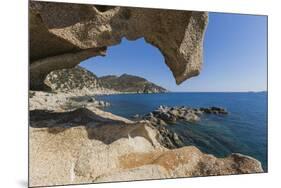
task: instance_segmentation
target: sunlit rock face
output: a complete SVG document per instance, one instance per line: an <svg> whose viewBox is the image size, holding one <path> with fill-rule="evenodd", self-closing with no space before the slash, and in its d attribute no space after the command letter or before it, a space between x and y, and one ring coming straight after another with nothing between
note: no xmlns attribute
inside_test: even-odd
<svg viewBox="0 0 281 188"><path fill-rule="evenodd" d="M208 16L206 12L185 11L141 8L104 6L75 4L40 2L30 2L29 14L30 26L30 88L33 90L46 90L47 88L43 82L47 74L54 70L74 67L82 61L88 58L101 55L105 55L106 47L119 44L124 36L129 40L135 40L142 37L149 43L153 45L159 49L165 58L165 62L172 72L175 78L177 85L190 77L198 75L200 71L202 62L202 46L204 35L208 20Z"/></svg>
<svg viewBox="0 0 281 188"><path fill-rule="evenodd" d="M83 108L67 111L61 109L62 103L58 104L54 100L54 104L47 106L37 106L30 111L29 145L29 180L30 186L43 186L86 183L138 180L158 179L201 176L238 174L245 173L256 173L263 172L261 163L252 157L234 153L224 158L219 158L202 152L197 148L193 146L186 146L174 149L168 149L161 144L158 139L161 133L147 121L132 121L127 119L98 109L94 107L90 108ZM54 93L47 96L42 92L34 95L31 100L31 103L35 103L39 98L48 99L47 103L52 103L51 97L59 98Z"/></svg>
<svg viewBox="0 0 281 188"><path fill-rule="evenodd" d="M130 120L104 111L97 107L91 102L87 105L81 105L73 104L73 98L72 93L54 93L38 91L30 91L29 106L29 186L47 186L54 185L121 181L157 179L200 176L219 175L223 175L247 173L255 173L264 172L259 161L251 157L234 153L224 158L219 158L202 152L194 146L174 145L176 147L169 147L172 142L177 144L180 139L171 132L166 132L164 128L170 125L160 123L157 125L150 120ZM181 109L161 107L161 111L180 116L182 110L185 111L188 109L182 108ZM209 108L201 108L205 111Z"/></svg>

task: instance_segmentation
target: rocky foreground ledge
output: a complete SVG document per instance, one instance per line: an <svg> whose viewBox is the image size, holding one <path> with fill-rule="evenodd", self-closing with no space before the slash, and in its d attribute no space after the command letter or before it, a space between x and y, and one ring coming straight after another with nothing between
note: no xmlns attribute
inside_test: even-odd
<svg viewBox="0 0 281 188"><path fill-rule="evenodd" d="M232 154L225 158L216 158L215 156L203 153L197 148L193 146L186 146L174 149L170 149L163 144L167 141L167 136L148 120L143 120L133 121L101 110L93 105L91 106L66 109L68 100L59 95L40 92L34 94L30 100L30 126L29 130L30 140L29 157L30 155L30 186L41 186L82 183L119 181L154 179L201 176L235 174L264 172L259 161L251 157L239 154ZM174 111L170 107L168 111Z"/></svg>

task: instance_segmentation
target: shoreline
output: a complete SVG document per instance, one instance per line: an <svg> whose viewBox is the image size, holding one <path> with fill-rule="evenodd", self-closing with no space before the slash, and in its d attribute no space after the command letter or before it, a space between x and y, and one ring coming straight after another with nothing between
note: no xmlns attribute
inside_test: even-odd
<svg viewBox="0 0 281 188"><path fill-rule="evenodd" d="M109 91L103 92L105 91L93 92L85 91L81 90L65 92L57 91L41 91L29 90L30 93L37 92L42 92L46 93L63 95L68 96L75 96L79 97L88 96L99 96L116 95L120 95L125 94L123 95L134 94L182 94L187 93L191 94L210 93L220 93L225 94L230 93L228 94L234 93L249 94L253 94L268 93L268 91L259 91L255 92L251 91L175 91L157 92L146 93L132 92L125 92L113 91Z"/></svg>
<svg viewBox="0 0 281 188"><path fill-rule="evenodd" d="M180 109L176 112L171 108L162 107L164 113L153 112L153 116L147 119L133 120L107 112L93 105L83 106L75 106L64 108L71 97L78 97L75 94L36 92L30 99L30 147L29 154L31 158L30 168L31 178L31 185L36 186L74 183L118 181L131 179L133 180L154 178L158 179L167 178L219 175L246 173L259 173L263 171L261 162L254 158L249 156L235 153L230 154L226 157L220 158L210 154L202 152L197 146L191 146L181 145L181 139L179 135L167 129L166 125L161 125L156 122L166 120L166 115L170 113L176 113L178 119L182 118L181 110L186 114L186 120L197 120L191 114L196 113L200 114L199 110ZM169 166L165 165L168 160L173 165ZM223 113L223 110L215 109ZM47 172L49 176L43 176ZM208 112L208 109L201 110ZM180 155L180 159L175 158ZM58 178L57 174L62 174ZM156 117L156 121L152 120ZM109 158L108 153L111 153Z"/></svg>

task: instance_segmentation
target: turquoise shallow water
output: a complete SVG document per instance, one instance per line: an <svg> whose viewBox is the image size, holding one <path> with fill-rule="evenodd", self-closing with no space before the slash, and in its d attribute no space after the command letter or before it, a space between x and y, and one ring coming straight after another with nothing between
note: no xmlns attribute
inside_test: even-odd
<svg viewBox="0 0 281 188"><path fill-rule="evenodd" d="M213 154L218 157L223 157L236 152L251 156L261 161L264 169L267 173L267 92L251 93L253 92L237 93L218 93L172 93L150 94L125 94L101 96L95 98L107 101L111 103L110 107L105 108L105 110L131 119L136 114L144 115L154 110L160 105L175 106L205 107L216 106L226 108L230 114L226 116L204 115L199 123L193 124L183 123L183 122L175 124L169 127L183 137L185 145L195 145L204 152Z"/></svg>

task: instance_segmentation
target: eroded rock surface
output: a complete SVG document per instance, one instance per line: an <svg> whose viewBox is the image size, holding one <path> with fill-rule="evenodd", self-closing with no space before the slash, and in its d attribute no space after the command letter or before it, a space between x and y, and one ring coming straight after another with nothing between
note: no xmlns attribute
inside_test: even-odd
<svg viewBox="0 0 281 188"><path fill-rule="evenodd" d="M155 130L148 125L138 124L124 125L126 124L110 124L97 127L89 125L86 127L81 126L70 128L30 128L30 186L40 186L97 182L104 182L169 178L201 176L234 174L263 172L260 162L253 158L239 154L233 154L226 158L217 158L212 155L208 155L203 153L195 147L188 146L173 150L169 150L158 144L155 138Z"/></svg>
<svg viewBox="0 0 281 188"><path fill-rule="evenodd" d="M262 168L260 162L250 157L238 154L233 154L226 158L218 158L203 153L194 146L183 147L179 149L169 150L160 145L155 138L157 137L157 130L146 124L139 123L127 124L123 122L110 120L103 123L98 123L94 121L85 122L81 121L81 126L65 127L67 123L55 125L58 127L52 127L30 128L30 180L31 186L54 185L80 183L138 180L199 176L262 172Z"/></svg>
<svg viewBox="0 0 281 188"><path fill-rule="evenodd" d="M260 162L250 157L239 154L233 154L225 158L217 158L212 155L205 154L193 146L183 147L176 149L168 149L169 141L177 141L180 145L180 138L164 129L162 131L153 125L151 121L143 120L133 121L101 110L91 101L82 105L71 99L73 97L89 95L88 91L79 89L70 93L62 93L30 92L29 108L30 112L29 143L29 186L41 186L115 181L172 178L181 177L234 174L241 173L254 173L263 171ZM200 71L202 62L202 44L208 17L206 12L182 11L124 7L119 7L31 1L29 9L30 13L30 90L45 90L49 89L44 83L45 78L51 71L74 67L82 61L93 56L105 55L106 47L119 44L123 37L133 40L143 37L146 41L159 49L165 58L165 62L172 72L178 84L190 77L198 75ZM166 123L162 118L158 118L160 123ZM176 114L172 117L181 117ZM195 117L186 117L190 120ZM209 110L202 109L205 113ZM170 113L178 113L174 111Z"/></svg>
<svg viewBox="0 0 281 188"><path fill-rule="evenodd" d="M105 55L106 47L119 44L124 36L129 40L135 40L142 37L149 43L158 48L162 53L165 59L165 62L171 70L178 84L191 77L199 74L202 62L202 46L204 34L208 19L207 13L203 12L172 10L140 8L124 7L115 7L79 4L40 2L30 1L30 9L30 86L32 90L42 90L47 88L43 83L47 74L53 70L73 67L82 61L90 57L101 55Z"/></svg>
<svg viewBox="0 0 281 188"><path fill-rule="evenodd" d="M260 162L253 158L239 154L232 154L225 158L217 158L212 155L205 154L195 147L181 145L181 148L173 149L169 149L169 135L159 129L146 120L133 121L101 110L94 106L90 106L86 108L62 108L70 97L60 94L53 94L41 92L34 92L31 97L30 102L31 109L30 114L29 143L29 160L30 186L41 186L99 182L104 182L168 178L183 177L248 173L252 173L263 172ZM172 135L173 141L180 140L176 135ZM167 126L160 126L164 128Z"/></svg>

